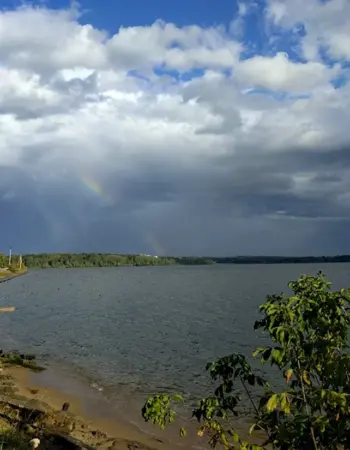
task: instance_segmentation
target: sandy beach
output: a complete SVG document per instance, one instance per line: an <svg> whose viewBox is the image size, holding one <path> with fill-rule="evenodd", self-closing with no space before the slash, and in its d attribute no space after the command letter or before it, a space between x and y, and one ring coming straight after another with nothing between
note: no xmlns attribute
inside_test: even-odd
<svg viewBox="0 0 350 450"><path fill-rule="evenodd" d="M40 427L57 431L60 435L72 438L72 448L79 448L109 450L130 450L134 449L147 450L171 450L176 448L165 441L148 435L129 424L101 416L101 406L96 404L95 413L93 411L87 412L85 402L80 393L78 396L68 394L51 387L47 387L35 381L37 375L32 373L30 369L14 366L4 366L1 373L1 395L0 399L2 411L2 416L7 414L10 408L22 407L41 411L47 415ZM68 411L62 413L62 405L69 403ZM61 448L60 446L46 446L41 448ZM40 433L39 428L37 431L33 430L33 434ZM7 421L3 417L2 421ZM68 448L66 444L63 448Z"/></svg>
<svg viewBox="0 0 350 450"><path fill-rule="evenodd" d="M180 450L186 449L201 450L208 448L207 439L197 436L195 423L190 424L174 425L172 429L174 433L169 433L169 428L163 431L151 424L145 424L143 430L123 419L123 410L116 415L107 403L102 400L95 389L74 382L74 377L61 383L65 372L58 372L51 368L38 373L33 372L29 369L22 367L9 365L2 368L0 379L0 417L8 411L8 404L42 412L46 415L38 428L38 435L43 428L67 439L71 446L67 446L67 442L57 445L53 445L48 442L39 448L50 450L76 450L80 449L99 450ZM248 438L248 422L237 420L236 428L240 433L242 438ZM185 438L172 440L182 425L193 431ZM266 439L264 435L257 433L254 439L254 443L259 444ZM62 411L63 404L69 404L68 411ZM62 388L57 388L58 383ZM0 431L2 426L0 419Z"/></svg>

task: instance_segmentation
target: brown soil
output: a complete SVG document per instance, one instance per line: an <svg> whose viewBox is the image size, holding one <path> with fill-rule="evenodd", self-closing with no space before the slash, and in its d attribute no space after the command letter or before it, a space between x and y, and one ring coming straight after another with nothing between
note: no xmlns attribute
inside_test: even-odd
<svg viewBox="0 0 350 450"><path fill-rule="evenodd" d="M33 385L30 379L30 371L22 367L9 366L1 368L0 385L0 430L15 429L23 434L28 441L37 436L41 441L39 449L62 450L92 449L107 450L170 450L170 446L135 429L129 428L109 420L90 419L83 417L81 401L77 398L62 393L56 390Z"/></svg>

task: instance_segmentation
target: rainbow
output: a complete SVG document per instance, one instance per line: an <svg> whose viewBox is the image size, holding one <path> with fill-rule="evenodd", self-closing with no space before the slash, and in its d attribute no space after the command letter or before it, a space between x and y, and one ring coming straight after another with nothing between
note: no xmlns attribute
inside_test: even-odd
<svg viewBox="0 0 350 450"><path fill-rule="evenodd" d="M84 175L80 178L83 185L88 192L93 195L97 198L101 200L105 205L111 206L115 205L118 200L118 197L113 198L107 193L101 184L91 177L86 175ZM154 253L158 256L163 256L167 253L164 248L155 235L151 233L145 235L145 240L152 249Z"/></svg>
<svg viewBox="0 0 350 450"><path fill-rule="evenodd" d="M90 177L86 175L85 175L81 177L81 179L82 183L88 191L94 195L94 196L99 198L109 205L114 205L117 201L111 197L104 189L102 185L95 180Z"/></svg>
<svg viewBox="0 0 350 450"><path fill-rule="evenodd" d="M162 256L166 255L165 249L164 248L156 237L152 233L148 233L146 237L146 241L150 246L157 256Z"/></svg>

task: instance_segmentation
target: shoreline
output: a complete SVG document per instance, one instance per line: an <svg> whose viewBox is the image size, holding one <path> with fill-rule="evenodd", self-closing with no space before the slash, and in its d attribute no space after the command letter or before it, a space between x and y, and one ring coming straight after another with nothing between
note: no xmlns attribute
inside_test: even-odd
<svg viewBox="0 0 350 450"><path fill-rule="evenodd" d="M164 430L150 423L145 423L142 428L135 422L130 422L129 418L123 416L123 411L118 411L103 399L99 390L90 386L82 385L80 379L66 377L66 372L51 368L36 372L29 368L15 365L7 365L0 369L0 381L4 378L10 382L10 392L3 395L3 383L0 382L0 418L2 413L1 406L3 401L16 402L22 406L42 411L57 422L63 421L65 428L61 430L66 437L75 441L77 447L72 447L72 450L179 450L204 450L209 448L207 441L197 435L197 422L184 423L180 421ZM243 438L249 439L248 430L251 424L245 418L237 420L235 428ZM181 426L185 426L190 434L185 438L179 438L179 431ZM261 433L257 433L253 440L255 444L259 444L265 439ZM68 412L62 412L62 405L69 403ZM61 450L61 447L49 446L49 450ZM62 449L71 450L64 445ZM140 418L142 405L140 404ZM68 421L68 432L66 426Z"/></svg>
<svg viewBox="0 0 350 450"><path fill-rule="evenodd" d="M1 409L6 404L16 405L41 411L47 414L48 418L54 418L59 422L63 420L64 426L61 431L70 438L79 443L77 448L109 450L172 450L182 448L177 445L167 442L166 438L162 439L147 434L126 421L124 422L118 417L113 418L113 414L97 414L104 408L92 391L90 398L84 397L84 392L79 392L75 395L50 386L49 379L52 375L48 372L48 383L40 383L40 374L47 372L35 373L30 369L18 366L6 365L2 368L0 379L1 392L0 401ZM62 412L62 405L69 402L69 408L68 412ZM90 402L90 408L87 408L86 402ZM51 447L56 449L61 447Z"/></svg>
<svg viewBox="0 0 350 450"><path fill-rule="evenodd" d="M0 271L0 283L4 283L12 280L13 279L24 275L27 274L27 270L25 271L19 272L15 272L8 274Z"/></svg>

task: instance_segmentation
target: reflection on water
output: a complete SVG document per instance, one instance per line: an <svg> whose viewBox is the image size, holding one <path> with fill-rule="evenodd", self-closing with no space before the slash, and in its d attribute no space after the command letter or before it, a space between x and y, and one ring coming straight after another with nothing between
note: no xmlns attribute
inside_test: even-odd
<svg viewBox="0 0 350 450"><path fill-rule="evenodd" d="M16 313L0 316L3 346L37 353L45 360L55 362L84 378L87 384L95 383L103 388L102 395L121 410L126 417L138 417L141 404L148 394L159 390L181 392L191 398L200 394L209 387L208 377L204 370L206 362L237 350L248 355L261 342L251 327L258 314L258 305L263 302L266 294L286 290L286 283L304 273L314 274L322 268L337 288L350 286L350 264L309 265L268 265L179 267L72 269L32 271L27 275L0 286L0 301L16 306Z"/></svg>

